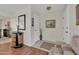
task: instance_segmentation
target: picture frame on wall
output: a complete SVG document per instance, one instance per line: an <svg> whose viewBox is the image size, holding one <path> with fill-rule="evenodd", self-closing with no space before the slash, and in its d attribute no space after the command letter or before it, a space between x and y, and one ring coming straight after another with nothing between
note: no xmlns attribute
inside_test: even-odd
<svg viewBox="0 0 79 59"><path fill-rule="evenodd" d="M26 15L24 14L19 16L18 17L18 30L26 30Z"/></svg>
<svg viewBox="0 0 79 59"><path fill-rule="evenodd" d="M56 20L46 20L46 28L56 28Z"/></svg>

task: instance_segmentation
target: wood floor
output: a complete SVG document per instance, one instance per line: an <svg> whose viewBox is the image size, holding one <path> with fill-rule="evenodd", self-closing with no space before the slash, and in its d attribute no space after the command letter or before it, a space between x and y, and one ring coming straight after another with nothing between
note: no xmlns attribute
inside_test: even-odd
<svg viewBox="0 0 79 59"><path fill-rule="evenodd" d="M43 51L41 50L36 48L25 46L24 46L20 48L13 48L9 46L9 43L4 44L0 45L0 55L47 55L49 53L45 51Z"/></svg>

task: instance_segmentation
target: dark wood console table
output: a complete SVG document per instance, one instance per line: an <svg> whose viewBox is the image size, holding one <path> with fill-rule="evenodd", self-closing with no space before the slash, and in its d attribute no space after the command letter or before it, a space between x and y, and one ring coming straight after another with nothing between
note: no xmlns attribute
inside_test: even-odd
<svg viewBox="0 0 79 59"><path fill-rule="evenodd" d="M19 48L23 46L23 32L13 32L12 35L12 47L17 48Z"/></svg>

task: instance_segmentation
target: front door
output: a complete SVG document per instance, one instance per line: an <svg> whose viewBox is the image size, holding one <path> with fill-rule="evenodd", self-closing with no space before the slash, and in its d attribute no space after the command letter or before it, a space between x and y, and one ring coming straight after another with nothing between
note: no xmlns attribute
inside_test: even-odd
<svg viewBox="0 0 79 59"><path fill-rule="evenodd" d="M33 41L35 42L39 40L40 40L40 20L39 16L35 15L34 18L34 37Z"/></svg>

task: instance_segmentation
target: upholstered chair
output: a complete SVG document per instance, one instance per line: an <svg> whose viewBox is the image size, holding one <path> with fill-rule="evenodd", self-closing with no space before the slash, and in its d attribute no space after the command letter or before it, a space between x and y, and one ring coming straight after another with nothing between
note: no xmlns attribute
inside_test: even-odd
<svg viewBox="0 0 79 59"><path fill-rule="evenodd" d="M74 35L72 38L71 45L74 52L79 55L79 35Z"/></svg>

